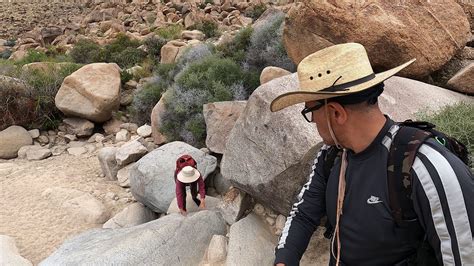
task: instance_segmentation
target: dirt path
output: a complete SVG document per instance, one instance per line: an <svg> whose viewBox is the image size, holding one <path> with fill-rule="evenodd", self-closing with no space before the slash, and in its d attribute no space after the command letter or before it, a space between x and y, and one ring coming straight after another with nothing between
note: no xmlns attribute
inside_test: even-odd
<svg viewBox="0 0 474 266"><path fill-rule="evenodd" d="M112 215L123 209L131 200L131 194L119 186L113 181L106 181L100 176L101 172L99 163L96 155L89 154L84 156L63 155L40 161L14 160L0 161L0 234L10 236L15 239L21 255L36 265L49 255L66 239L88 229L103 226L99 224L88 224L70 215L68 211L61 207L61 203L47 198L42 193L49 188L60 188L73 189L88 193L101 200ZM107 192L111 192L116 195L115 200L113 194Z"/></svg>

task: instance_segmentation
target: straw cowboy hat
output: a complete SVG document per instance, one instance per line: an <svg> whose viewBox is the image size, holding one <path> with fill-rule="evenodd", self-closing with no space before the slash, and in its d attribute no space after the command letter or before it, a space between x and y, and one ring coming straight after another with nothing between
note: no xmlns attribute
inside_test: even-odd
<svg viewBox="0 0 474 266"><path fill-rule="evenodd" d="M347 43L332 46L318 51L308 56L302 60L298 66L297 70L300 87L299 90L282 94L273 100L270 107L272 112L274 112L295 104L311 101L327 99L340 96L344 96L363 91L382 82L395 74L415 61L414 59L392 69L376 74L373 71L365 49L361 44L355 43Z"/></svg>
<svg viewBox="0 0 474 266"><path fill-rule="evenodd" d="M177 178L180 182L185 183L191 183L197 180L200 176L200 174L198 170L190 166L186 166L177 174Z"/></svg>

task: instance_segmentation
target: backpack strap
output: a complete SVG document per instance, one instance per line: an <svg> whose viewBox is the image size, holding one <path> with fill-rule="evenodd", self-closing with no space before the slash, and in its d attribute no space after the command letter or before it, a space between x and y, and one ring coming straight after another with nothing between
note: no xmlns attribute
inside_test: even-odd
<svg viewBox="0 0 474 266"><path fill-rule="evenodd" d="M391 146L389 152L387 179L390 208L395 221L398 226L404 226L404 220L411 220L416 218L411 197L412 191L412 177L410 172L418 150L425 141L433 135L429 132L415 127L409 121L408 123L404 122L399 124L400 128L394 138Z"/></svg>
<svg viewBox="0 0 474 266"><path fill-rule="evenodd" d="M326 184L327 184L331 170L334 165L335 161L337 157L341 156L342 152L342 150L337 148L336 146L331 146L328 150L325 157L324 156L323 167L323 176ZM334 231L334 230L329 222L329 219L326 219L324 237L328 239L331 239L333 235Z"/></svg>

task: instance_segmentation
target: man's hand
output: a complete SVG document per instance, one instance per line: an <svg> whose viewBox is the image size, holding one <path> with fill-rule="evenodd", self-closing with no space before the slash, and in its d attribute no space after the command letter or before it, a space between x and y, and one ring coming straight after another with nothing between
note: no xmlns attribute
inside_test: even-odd
<svg viewBox="0 0 474 266"><path fill-rule="evenodd" d="M187 216L187 212L185 210L181 209L179 209L179 212L182 214L180 215Z"/></svg>
<svg viewBox="0 0 474 266"><path fill-rule="evenodd" d="M199 206L200 209L205 209L206 205L205 203L205 199L203 198L200 199L201 202Z"/></svg>

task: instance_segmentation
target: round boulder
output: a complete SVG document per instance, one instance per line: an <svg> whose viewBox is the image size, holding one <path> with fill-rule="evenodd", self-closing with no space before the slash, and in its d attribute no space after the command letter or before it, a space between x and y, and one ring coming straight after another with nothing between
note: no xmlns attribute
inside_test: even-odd
<svg viewBox="0 0 474 266"><path fill-rule="evenodd" d="M18 126L11 126L6 129L0 132L0 159L9 159L14 158L18 156L18 152L22 146L30 145L34 142L27 130L22 127Z"/></svg>
<svg viewBox="0 0 474 266"><path fill-rule="evenodd" d="M55 98L56 107L66 115L84 118L94 122L105 122L111 118L112 112L119 108L120 100L120 88L121 84L119 68L115 63L95 63L84 66L69 76L65 78Z"/></svg>
<svg viewBox="0 0 474 266"><path fill-rule="evenodd" d="M154 211L160 213L165 213L175 197L175 188L174 173L177 159L184 154L189 154L195 159L199 170L204 179L217 168L217 159L213 156L209 155L198 149L191 146L187 143L176 141L164 145L147 154L143 157L131 168L129 176L131 191L136 200L142 203Z"/></svg>

